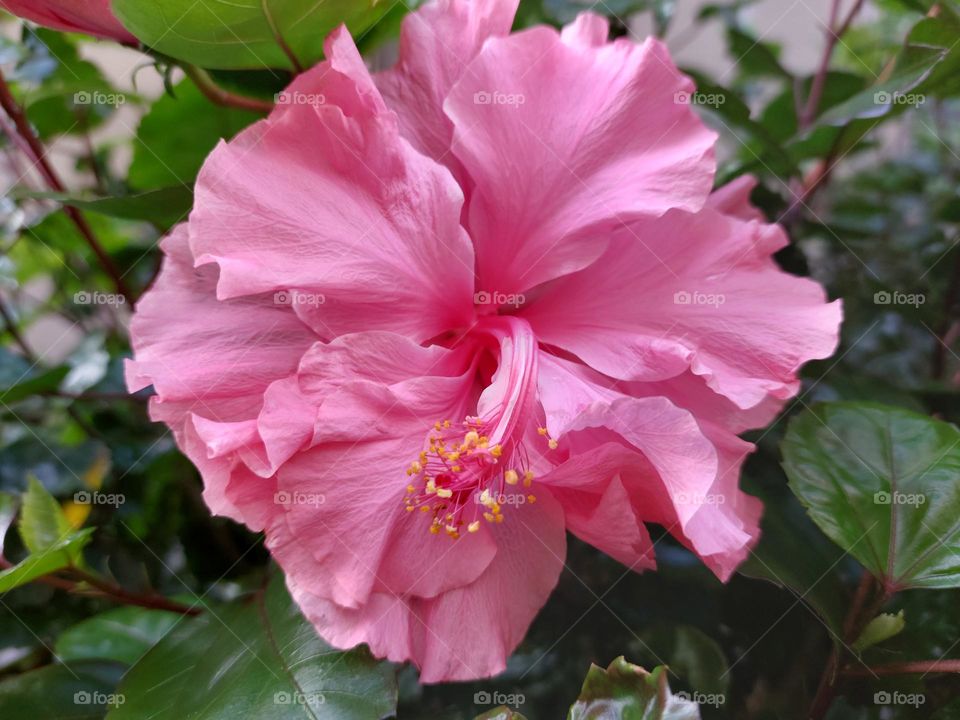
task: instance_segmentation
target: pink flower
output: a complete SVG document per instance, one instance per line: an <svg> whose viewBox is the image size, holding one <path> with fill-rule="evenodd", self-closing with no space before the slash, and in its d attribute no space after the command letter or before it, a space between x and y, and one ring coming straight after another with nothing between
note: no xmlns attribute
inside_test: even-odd
<svg viewBox="0 0 960 720"><path fill-rule="evenodd" d="M110 10L110 0L0 0L0 7L15 15L47 27L65 31L85 33L122 42L136 42L136 38L124 28Z"/></svg>
<svg viewBox="0 0 960 720"><path fill-rule="evenodd" d="M157 283L139 304L131 327L136 358L127 369L132 391L153 384L152 416L170 425L180 446L202 471L209 507L264 532L294 597L325 639L339 648L366 642L377 655L418 664L424 683L497 674L555 585L563 565L567 529L633 569L654 568L654 549L644 523L661 524L726 580L757 539L761 503L737 490L740 463L753 448L735 434L768 423L798 389L797 370L807 359L828 357L836 346L841 310L814 282L781 272L771 257L788 239L748 204L749 178L712 193L714 136L679 98L693 89L658 41L607 43L607 22L587 13L559 33L544 26L508 35L517 0L439 0L405 19L398 66L372 77L343 28L326 40L326 61L296 79L273 114L211 153L197 181L195 211L162 245L167 259Z"/></svg>

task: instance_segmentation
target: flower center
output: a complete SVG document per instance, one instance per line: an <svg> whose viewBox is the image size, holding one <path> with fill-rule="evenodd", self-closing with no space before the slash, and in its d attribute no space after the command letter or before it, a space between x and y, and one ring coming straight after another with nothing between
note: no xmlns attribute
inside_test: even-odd
<svg viewBox="0 0 960 720"><path fill-rule="evenodd" d="M473 331L486 337L499 352L499 365L490 383L479 397L477 414L457 423L447 419L436 422L425 440L424 448L405 471L410 478L404 501L408 512L419 511L430 516L429 532L438 534L442 531L455 540L465 531L471 533L479 531L482 522L501 523L509 506L536 502L536 495L522 490L532 487L534 475L523 439L535 409L537 350L535 337L526 321L515 317L487 317ZM549 448L555 448L556 442L547 438ZM540 428L540 434L546 438L546 429Z"/></svg>

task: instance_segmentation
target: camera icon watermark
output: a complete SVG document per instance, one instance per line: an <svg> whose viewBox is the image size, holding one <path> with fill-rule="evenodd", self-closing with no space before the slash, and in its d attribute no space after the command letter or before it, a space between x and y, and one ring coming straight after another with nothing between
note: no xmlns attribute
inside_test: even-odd
<svg viewBox="0 0 960 720"><path fill-rule="evenodd" d="M108 506L118 508L125 503L125 495L120 493L102 493L98 491L88 491L85 490L74 493L73 500L77 505Z"/></svg>
<svg viewBox="0 0 960 720"><path fill-rule="evenodd" d="M118 693L106 693L99 691L77 691L73 696L73 702L75 705L88 706L101 706L109 708L116 708L122 705L126 702L125 695Z"/></svg>
<svg viewBox="0 0 960 720"><path fill-rule="evenodd" d="M674 293L673 302L676 305L699 306L710 306L717 308L725 304L726 300L725 295L718 293L706 293L695 291L680 290Z"/></svg>
<svg viewBox="0 0 960 720"><path fill-rule="evenodd" d="M891 505L898 506L903 505L917 507L926 503L926 495L921 493L905 493L897 491L892 492L884 491L879 491L874 494L873 499L875 505Z"/></svg>
<svg viewBox="0 0 960 720"><path fill-rule="evenodd" d="M719 693L704 693L697 691L691 692L681 691L674 694L677 699L702 705L718 708L725 704L726 700L725 694Z"/></svg>
<svg viewBox="0 0 960 720"><path fill-rule="evenodd" d="M479 691L474 694L474 704L479 706L500 705L511 707L519 707L525 703L525 695L522 693L505 693L498 691Z"/></svg>
<svg viewBox="0 0 960 720"><path fill-rule="evenodd" d="M875 105L885 105L883 106L900 105L918 107L926 103L926 95L921 93L906 93L898 92L876 91L873 98Z"/></svg>
<svg viewBox="0 0 960 720"><path fill-rule="evenodd" d="M274 95L274 101L276 105L287 106L311 106L315 107L327 104L325 95L318 93L306 93L299 91L292 91L286 90Z"/></svg>
<svg viewBox="0 0 960 720"><path fill-rule="evenodd" d="M926 303L926 296L921 293L906 293L899 291L884 291L875 292L873 299L875 305L907 305L917 308Z"/></svg>
<svg viewBox="0 0 960 720"><path fill-rule="evenodd" d="M679 505L702 507L700 506L717 506L725 504L726 500L725 495L718 493L694 493L680 492L675 497L675 503Z"/></svg>
<svg viewBox="0 0 960 720"><path fill-rule="evenodd" d="M475 105L507 106L516 108L524 104L526 100L524 95L519 93L506 93L498 91L490 91L482 90L474 93L473 100Z"/></svg>
<svg viewBox="0 0 960 720"><path fill-rule="evenodd" d="M898 691L879 691L874 694L874 704L881 705L911 706L917 708L926 702L925 695L920 693L906 693Z"/></svg>
<svg viewBox="0 0 960 720"><path fill-rule="evenodd" d="M125 304L126 298L121 294L113 294L94 291L79 291L74 294L73 299L74 304L79 305L106 305L117 306Z"/></svg>
<svg viewBox="0 0 960 720"><path fill-rule="evenodd" d="M320 493L311 493L283 491L279 491L274 494L274 504L284 506L308 506L317 507L325 503L325 495Z"/></svg>
<svg viewBox="0 0 960 720"><path fill-rule="evenodd" d="M676 92L673 98L674 104L683 105L697 105L711 107L716 109L725 104L726 100L725 95L718 93L705 93L697 91L691 92L681 90Z"/></svg>
<svg viewBox="0 0 960 720"><path fill-rule="evenodd" d="M319 692L312 693L279 691L274 694L273 701L274 705L295 706L303 706L312 707L325 704L326 700L324 694Z"/></svg>
<svg viewBox="0 0 960 720"><path fill-rule="evenodd" d="M306 293L295 290L278 291L274 295L274 304L278 305L291 307L298 306L316 307L326 303L326 298L324 294L318 293Z"/></svg>
<svg viewBox="0 0 960 720"><path fill-rule="evenodd" d="M79 91L74 94L73 99L73 104L79 106L91 106L98 105L102 106L119 107L123 105L127 102L126 96L121 93L107 93L100 91Z"/></svg>
<svg viewBox="0 0 960 720"><path fill-rule="evenodd" d="M474 296L474 301L475 305L509 306L517 308L525 304L526 298L524 294L520 293L504 293L497 291L477 291Z"/></svg>

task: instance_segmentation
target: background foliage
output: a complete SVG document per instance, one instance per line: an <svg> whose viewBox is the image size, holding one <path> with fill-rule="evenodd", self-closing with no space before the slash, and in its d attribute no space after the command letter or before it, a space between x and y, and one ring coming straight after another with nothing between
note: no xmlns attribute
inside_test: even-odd
<svg viewBox="0 0 960 720"><path fill-rule="evenodd" d="M960 8L950 0L880 0L839 4L816 77L795 77L779 60L779 48L754 34L744 18L752 0L736 0L704 6L696 22L720 25L736 65L721 78L695 72L697 111L722 135L721 181L749 172L761 179L753 200L795 240L777 259L789 271L813 276L844 301L843 343L834 358L807 367L803 392L771 427L748 437L759 445L742 482L766 502L763 540L741 572L725 587L668 536L657 538L660 572L638 576L575 540L560 585L501 677L470 684L420 687L414 671L375 661L363 648L344 654L325 647L291 604L258 536L206 511L197 474L163 427L147 421L144 394L126 396L121 361L130 354L124 327L131 303L157 273L159 236L190 212L192 183L209 149L255 120L296 70L320 58L319 37L344 19L375 63L388 51L406 6L345 0L326 5L280 44L255 4L218 4L219 17L184 0L115 0L117 14L150 48L138 73L162 76L167 91L153 102L116 89L82 53L83 38L30 27L0 41L0 68L37 141L68 144L80 183L63 187L36 173L8 112L2 126L6 192L0 204L0 333L0 542L0 718L362 718L513 717L506 703L533 718L661 718L960 718L960 430L960 247L960 101ZM593 8L611 16L616 34L629 34L624 18L642 14L659 34L669 30L675 8L672 0L609 0ZM523 0L517 26L568 21L583 6L567 0ZM91 134L129 104L145 111L132 139L91 141ZM294 26L306 1L264 2L280 29ZM53 318L84 338L66 353L41 325ZM176 33L164 33L165 16L184 15ZM650 667L669 665L647 674L619 657Z"/></svg>

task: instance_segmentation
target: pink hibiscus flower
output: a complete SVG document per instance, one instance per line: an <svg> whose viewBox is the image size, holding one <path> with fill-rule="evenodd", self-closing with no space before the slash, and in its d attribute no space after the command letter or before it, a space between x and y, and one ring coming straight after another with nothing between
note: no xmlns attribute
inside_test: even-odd
<svg viewBox="0 0 960 720"><path fill-rule="evenodd" d="M654 548L644 523L662 524L722 579L728 578L757 538L761 503L738 490L739 467L752 448L735 433L768 423L797 388L800 364L833 353L842 310L814 282L783 273L771 257L788 239L748 204L749 178L712 193L714 136L677 97L693 89L657 40L607 42L607 22L584 13L560 33L544 26L509 35L517 0L439 0L406 18L397 67L372 77L344 28L327 38L325 62L297 78L274 113L211 153L197 181L195 211L164 242L165 266L131 322L135 359L127 368L132 391L153 384L152 416L172 427L179 445L201 470L209 507L264 533L294 598L324 638L339 648L366 642L376 655L417 664L425 683L497 674L554 587L564 563L566 530L636 570L654 567Z"/></svg>
<svg viewBox="0 0 960 720"><path fill-rule="evenodd" d="M0 8L20 17L44 26L64 31L85 33L96 36L131 43L137 42L136 38L125 29L113 14L110 7L110 0L0 0Z"/></svg>

